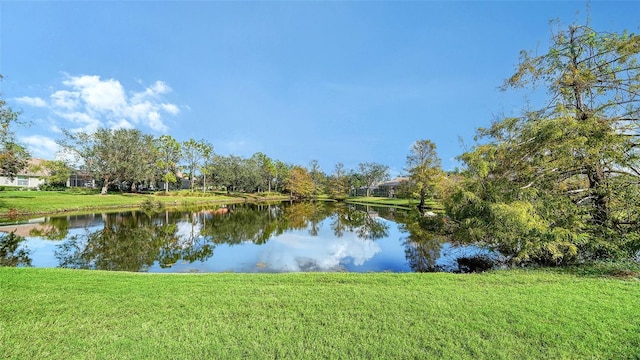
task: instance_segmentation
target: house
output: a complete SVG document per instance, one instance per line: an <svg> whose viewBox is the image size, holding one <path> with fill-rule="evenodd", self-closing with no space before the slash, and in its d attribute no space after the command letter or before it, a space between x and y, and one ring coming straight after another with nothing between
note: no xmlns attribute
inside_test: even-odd
<svg viewBox="0 0 640 360"><path fill-rule="evenodd" d="M42 178L48 174L43 170L39 170L38 168L44 160L39 158L31 158L28 162L27 167L18 173L13 180L4 175L0 175L0 186L22 188L35 189L44 184L44 179Z"/></svg>
<svg viewBox="0 0 640 360"><path fill-rule="evenodd" d="M408 182L410 178L406 177L398 177L391 180L386 181L378 183L374 185L369 188L369 193L371 196L388 197L395 197L397 192L397 188L404 182ZM355 196L365 196L367 193L367 187L362 187L355 190Z"/></svg>
<svg viewBox="0 0 640 360"><path fill-rule="evenodd" d="M408 182L410 178L406 177L397 177L394 179L390 180L376 184L374 188L373 187L373 192L376 196L380 196L395 197L397 192L397 188L404 182Z"/></svg>
<svg viewBox="0 0 640 360"><path fill-rule="evenodd" d="M96 185L95 181L91 175L91 174L86 171L82 170L73 170L69 178L66 183L66 187L87 187L94 188Z"/></svg>

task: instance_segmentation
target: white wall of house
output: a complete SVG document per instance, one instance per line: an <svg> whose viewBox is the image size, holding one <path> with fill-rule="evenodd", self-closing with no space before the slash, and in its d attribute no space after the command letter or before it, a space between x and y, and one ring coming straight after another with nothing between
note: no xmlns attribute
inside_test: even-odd
<svg viewBox="0 0 640 360"><path fill-rule="evenodd" d="M18 175L12 180L4 176L0 176L0 186L10 186L22 188L37 188L44 184L44 180L37 177L28 176L22 175Z"/></svg>

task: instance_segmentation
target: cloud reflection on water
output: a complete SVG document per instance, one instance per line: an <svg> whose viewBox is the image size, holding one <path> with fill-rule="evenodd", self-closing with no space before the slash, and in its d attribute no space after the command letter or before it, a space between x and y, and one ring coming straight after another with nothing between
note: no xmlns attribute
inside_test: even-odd
<svg viewBox="0 0 640 360"><path fill-rule="evenodd" d="M342 237L324 240L317 237L295 233L287 233L270 240L259 253L257 259L257 264L263 264L264 270L277 272L296 271L333 271L340 270L348 263L358 266L363 264L381 251L381 247L374 241L359 238L354 234L346 234Z"/></svg>

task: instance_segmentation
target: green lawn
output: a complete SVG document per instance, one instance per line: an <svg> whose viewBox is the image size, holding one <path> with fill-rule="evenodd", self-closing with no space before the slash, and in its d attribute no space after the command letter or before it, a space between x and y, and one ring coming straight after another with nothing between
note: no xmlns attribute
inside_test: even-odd
<svg viewBox="0 0 640 360"><path fill-rule="evenodd" d="M378 206L381 205L401 207L405 207L414 208L418 205L419 201L415 199L401 199L397 198L377 197L349 197L346 202L358 204L374 205ZM432 201L425 201L425 205L430 208L436 209L440 209L442 206L436 202Z"/></svg>
<svg viewBox="0 0 640 360"><path fill-rule="evenodd" d="M197 192L190 194L185 192L177 193L169 193L169 195L114 193L100 195L94 192L59 192L37 191L0 191L0 218L6 218L8 214L49 214L59 212L83 211L101 209L119 209L125 207L133 208L139 207L142 202L149 199L155 202L160 202L167 206L186 206L207 203L217 203L247 201L240 197L234 197L218 194L209 194L205 196ZM254 200L262 200L257 195Z"/></svg>
<svg viewBox="0 0 640 360"><path fill-rule="evenodd" d="M498 271L474 275L436 274L362 274L344 273L167 275L50 269L0 268L0 359L274 359L330 358L335 359L632 359L640 357L640 282L635 278L624 279L583 276L547 271Z"/></svg>
<svg viewBox="0 0 640 360"><path fill-rule="evenodd" d="M235 193L228 195L224 193L211 193L203 194L199 192L190 193L189 191L171 192L167 195L161 193L153 194L110 193L106 195L100 195L95 191L76 192L68 191L61 192L47 191L0 191L0 219L5 219L12 215L32 215L49 214L63 212L78 212L94 210L103 210L127 208L137 208L145 201L161 202L166 206L188 206L211 203L246 202L256 202L273 200L278 201L286 200L290 197L286 194L266 193L249 194ZM351 203L381 206L390 206L412 208L418 204L417 200L377 197L353 197L346 200ZM440 206L436 203L426 203L437 210Z"/></svg>

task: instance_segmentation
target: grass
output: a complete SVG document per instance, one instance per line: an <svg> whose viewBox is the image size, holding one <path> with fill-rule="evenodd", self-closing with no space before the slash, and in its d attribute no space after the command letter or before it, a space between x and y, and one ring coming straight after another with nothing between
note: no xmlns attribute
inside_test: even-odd
<svg viewBox="0 0 640 360"><path fill-rule="evenodd" d="M139 207L146 200L151 199L155 202L160 202L167 206L186 206L211 203L248 201L246 199L222 194L209 194L204 197L202 193L178 192L166 194L161 193L155 194L143 194L111 193L103 196L94 191L78 192L18 191L0 191L0 218L7 218L12 216L48 214L63 212L77 212L100 209L110 209L133 208Z"/></svg>
<svg viewBox="0 0 640 360"><path fill-rule="evenodd" d="M415 199L401 199L397 198L377 197L351 197L346 200L350 203L371 205L382 206L389 206L409 208L415 208L419 203L419 201ZM437 210L442 207L438 202L426 200L425 205L429 208Z"/></svg>
<svg viewBox="0 0 640 360"><path fill-rule="evenodd" d="M92 190L82 191L0 191L0 219L7 219L18 216L39 215L67 212L76 212L140 207L143 203L151 201L155 203L159 202L166 206L190 206L209 203L236 202L243 202L282 201L290 198L285 194L263 192L254 194L214 192L204 193L197 191L192 192L185 190L165 194L161 192L153 194L110 193L106 195L100 195L98 191ZM415 207L418 200L377 197L353 197L346 200L350 203L411 208ZM436 202L431 203L426 203L436 209L440 206Z"/></svg>
<svg viewBox="0 0 640 360"><path fill-rule="evenodd" d="M55 269L0 268L0 359L173 359L177 358L256 359L276 358L389 359L433 358L460 359L628 359L640 357L640 284L637 279L606 278L545 271L498 271L475 275L435 274L362 274L340 273L163 275Z"/></svg>

